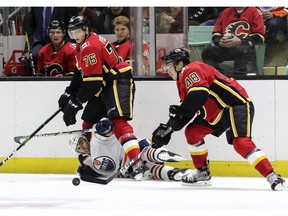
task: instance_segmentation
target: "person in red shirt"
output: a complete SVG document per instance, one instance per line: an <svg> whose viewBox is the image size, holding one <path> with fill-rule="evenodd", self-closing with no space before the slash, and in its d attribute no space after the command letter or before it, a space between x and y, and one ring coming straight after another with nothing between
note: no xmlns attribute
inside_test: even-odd
<svg viewBox="0 0 288 216"><path fill-rule="evenodd" d="M130 47L131 47L130 40L130 25L129 18L128 18L124 16L119 16L115 18L113 22L115 35L116 37L116 41L112 42L111 44L113 47L117 52L122 61L130 62L128 61L130 61L132 57Z"/></svg>
<svg viewBox="0 0 288 216"><path fill-rule="evenodd" d="M36 75L47 76L61 76L72 75L75 68L76 60L75 61L76 49L76 44L71 42L66 42L65 39L66 31L66 27L63 21L59 20L53 20L48 27L47 30L51 43L46 44L45 46L40 49L38 56L38 65Z"/></svg>
<svg viewBox="0 0 288 216"><path fill-rule="evenodd" d="M203 61L217 69L220 72L227 75L245 75L248 73L253 73L257 74L258 70L257 69L255 45L264 43L265 39L265 29L264 22L261 11L255 7L229 7L223 11L217 20L212 33L212 41L215 46L208 47L203 50L202 57ZM234 60L234 69L233 73L227 71L219 66L220 62Z"/></svg>
<svg viewBox="0 0 288 216"><path fill-rule="evenodd" d="M113 132L123 147L127 156L131 160L137 158L140 152L139 145L132 126L127 122L133 118L133 107L135 91L135 86L132 74L132 68L129 63L120 61L120 58L108 40L101 36L95 33L90 31L89 22L87 18L81 15L72 17L68 25L68 32L71 38L75 40L77 44L77 68L69 85L61 96L58 101L59 107L62 108L64 114L63 118L66 126L72 125L76 123L76 115L79 110L83 109L83 105L87 103L83 112L82 117L83 122L82 126L83 130L90 128L104 117L108 117L113 122L114 128ZM143 171L142 162L141 160L132 165L135 175L139 174Z"/></svg>
<svg viewBox="0 0 288 216"><path fill-rule="evenodd" d="M181 105L171 105L169 111L169 120L167 124L162 124L153 132L152 141L154 147L160 147L169 143L173 131L180 131L186 124L185 134L192 161L196 170L186 174L182 178L183 185L211 185L211 178L208 157L208 148L204 140L207 135L211 134L218 137L226 131L227 142L233 146L236 152L248 161L270 184L272 190L282 190L288 187L284 179L274 172L273 168L267 157L262 150L257 147L251 138L251 131L254 114L254 106L252 101L246 91L234 78L230 78L220 73L212 67L202 62L194 62L190 63L190 55L185 49L177 48L170 52L165 59L165 64L169 74L177 84Z"/></svg>
<svg viewBox="0 0 288 216"><path fill-rule="evenodd" d="M115 35L116 37L116 41L112 42L111 44L113 47L117 52L122 61L129 62L132 66L133 62L132 50L133 48L133 41L131 44L130 37L130 23L129 19L125 16L119 16L115 18L113 22ZM150 48L148 43L144 41L143 42L142 50L143 56L143 74L145 75L149 74L150 70L149 58Z"/></svg>

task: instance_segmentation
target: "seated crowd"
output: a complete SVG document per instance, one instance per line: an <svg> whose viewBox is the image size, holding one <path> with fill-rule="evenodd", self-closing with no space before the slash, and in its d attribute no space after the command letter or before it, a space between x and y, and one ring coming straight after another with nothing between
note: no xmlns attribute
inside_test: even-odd
<svg viewBox="0 0 288 216"><path fill-rule="evenodd" d="M169 34L172 38L178 37L174 34L184 34L186 26L209 26L213 27L211 34L211 45L202 50L201 57L202 61L214 67L222 73L231 76L235 75L260 74L258 65L257 54L257 49L258 45L265 44L265 55L263 67L283 67L288 64L285 51L283 47L287 45L287 22L288 10L284 7L188 7L188 13L184 12L183 7L155 7L156 21L155 32L160 35ZM29 64L28 75L55 76L64 76L71 75L74 67L70 66L76 62L72 57L76 51L74 41L71 40L66 30L68 21L72 16L81 15L87 17L90 22L91 31L100 34L113 34L117 37L115 30L115 24L114 20L119 17L126 17L129 26L128 31L127 40L133 44L133 38L129 34L131 26L130 18L133 14L128 7L31 7L24 26L27 30L29 45L33 60L33 64ZM162 48L158 46L156 41L156 70L156 75L167 75L163 69L162 59L166 52L170 51L171 47ZM143 74L148 76L150 71L149 60L149 41L143 41ZM143 7L143 34L149 33L149 7ZM234 69L222 67L224 61L234 61ZM132 51L129 59L133 62ZM184 14L187 14L187 19L184 18ZM59 29L56 28L57 21ZM280 56L279 52L284 52ZM191 58L193 59L193 50Z"/></svg>

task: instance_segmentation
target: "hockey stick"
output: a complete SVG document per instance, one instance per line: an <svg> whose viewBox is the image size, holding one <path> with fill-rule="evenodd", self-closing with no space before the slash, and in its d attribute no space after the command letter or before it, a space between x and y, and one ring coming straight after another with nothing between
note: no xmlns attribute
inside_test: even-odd
<svg viewBox="0 0 288 216"><path fill-rule="evenodd" d="M27 32L25 32L25 37L28 51L29 55L30 64L32 71L32 76L35 76L36 74L34 62L33 57L31 50L30 44Z"/></svg>
<svg viewBox="0 0 288 216"><path fill-rule="evenodd" d="M18 151L30 140L35 136L37 132L38 132L54 118L61 110L61 108L59 108L56 112L43 123L29 136L15 149L6 157L0 162L0 166L1 166L5 163Z"/></svg>
<svg viewBox="0 0 288 216"><path fill-rule="evenodd" d="M149 146L148 148L144 148L138 155L131 160L129 161L120 169L114 174L108 178L107 179L97 178L89 176L83 175L85 176L81 176L80 174L80 179L84 181L105 185L112 181L115 178L121 174L124 175L132 164L136 162L137 160L141 158L141 155L148 151L148 149L151 147Z"/></svg>
<svg viewBox="0 0 288 216"><path fill-rule="evenodd" d="M69 131L57 132L48 133L38 134L34 135L34 137L45 137L54 136L63 135L67 135L75 133L83 132L84 133L88 132L92 132L96 130L87 129L89 130L73 130ZM25 139L29 137L29 135L25 135L23 136L18 136L14 137L14 141L17 143L21 144L21 141L19 140Z"/></svg>

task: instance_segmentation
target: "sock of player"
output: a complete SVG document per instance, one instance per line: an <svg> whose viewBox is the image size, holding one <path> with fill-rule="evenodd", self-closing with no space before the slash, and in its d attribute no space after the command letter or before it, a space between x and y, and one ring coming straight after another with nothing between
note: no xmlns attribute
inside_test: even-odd
<svg viewBox="0 0 288 216"><path fill-rule="evenodd" d="M154 177L154 179L168 181L172 181L170 180L176 181L180 181L183 175L187 169L180 169L174 168L170 166L161 164L156 164L152 165L148 163L145 165L150 169L145 172L149 172L150 175Z"/></svg>
<svg viewBox="0 0 288 216"><path fill-rule="evenodd" d="M233 146L237 153L241 155L243 158L247 159L250 164L263 176L265 177L270 174L273 170L273 168L267 157L263 151L257 148L254 142L248 137L237 137L233 139Z"/></svg>
<svg viewBox="0 0 288 216"><path fill-rule="evenodd" d="M265 177L270 174L273 170L273 168L267 157L264 153L264 152L258 149L257 150L250 153L247 157L248 162L263 176Z"/></svg>
<svg viewBox="0 0 288 216"><path fill-rule="evenodd" d="M204 141L202 141L198 144L188 144L189 151L195 168L197 169L201 169L203 167L207 165L208 151L207 145L206 145Z"/></svg>
<svg viewBox="0 0 288 216"><path fill-rule="evenodd" d="M128 123L126 118L119 118L117 119L113 119L112 121L114 126L114 130L113 131L116 137L119 141L123 147L127 156L131 160L138 156L140 154L140 150L138 142L136 137L134 134L132 126L129 124Z"/></svg>

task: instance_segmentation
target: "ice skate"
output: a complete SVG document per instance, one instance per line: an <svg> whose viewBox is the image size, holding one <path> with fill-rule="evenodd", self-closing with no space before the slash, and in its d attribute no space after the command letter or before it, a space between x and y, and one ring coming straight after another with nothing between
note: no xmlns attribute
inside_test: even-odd
<svg viewBox="0 0 288 216"><path fill-rule="evenodd" d="M164 149L160 151L157 156L159 160L161 160L167 162L178 162L184 160L180 155L176 154L165 149L164 151Z"/></svg>
<svg viewBox="0 0 288 216"><path fill-rule="evenodd" d="M210 171L208 166L206 166L201 169L191 170L190 172L186 173L182 176L182 185L189 186L208 186L212 185Z"/></svg>
<svg viewBox="0 0 288 216"><path fill-rule="evenodd" d="M288 190L288 186L286 182L280 175L275 173L276 172L273 172L269 174L266 178L269 183L270 183L271 187L271 189L277 191Z"/></svg>
<svg viewBox="0 0 288 216"><path fill-rule="evenodd" d="M168 171L167 175L168 175L169 180L176 181L181 181L183 175L188 171L190 170L188 169L184 169L186 168L181 169L175 168L172 170Z"/></svg>
<svg viewBox="0 0 288 216"><path fill-rule="evenodd" d="M133 164L133 172L131 174L131 178L132 176L135 180L140 181L147 180L144 175L145 171L148 169L149 169L145 164L143 160L139 160L134 166Z"/></svg>

